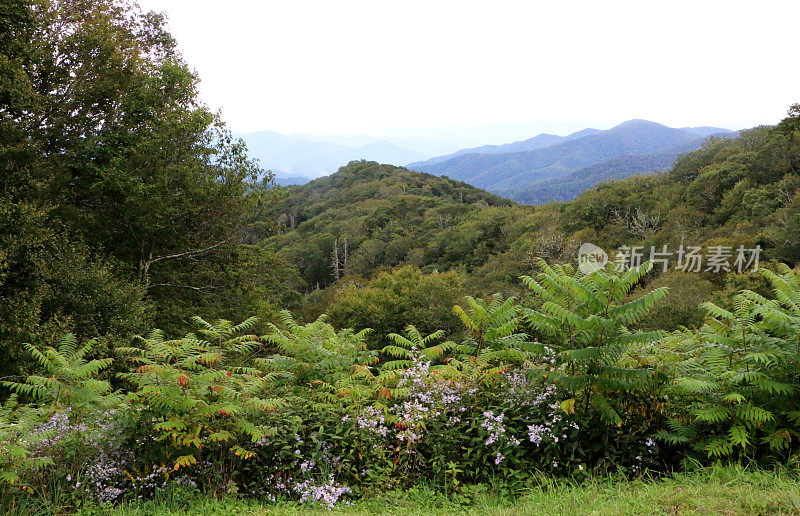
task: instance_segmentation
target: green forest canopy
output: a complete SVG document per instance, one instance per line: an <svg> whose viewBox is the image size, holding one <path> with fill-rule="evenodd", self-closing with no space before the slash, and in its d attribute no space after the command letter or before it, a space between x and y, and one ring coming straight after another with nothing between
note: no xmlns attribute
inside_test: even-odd
<svg viewBox="0 0 800 516"><path fill-rule="evenodd" d="M15 0L6 4L0 47L0 343L10 358L3 367L14 369L22 342L45 343L66 330L116 343L154 326L173 331L193 315L235 318L233 314L252 313L274 321L279 306L290 306L304 321L329 311L337 324L383 320L385 330L399 331L410 314L396 306L389 317L367 300L388 289L427 299L432 326L448 327L449 310L463 293L524 295L517 278L532 271L540 257L552 262L574 262L580 243L589 241L609 251L623 245L762 246L762 264L776 261L794 265L800 260L800 142L800 110L795 106L779 126L751 129L735 139L710 139L701 150L684 155L669 172L603 183L570 202L534 206L518 205L461 182L370 162L354 162L328 177L298 187L272 188L271 177L250 160L242 143L231 138L222 121L197 99L197 78L182 61L160 15L140 12L123 2L72 0L57 3ZM669 273L651 273L644 288L672 287L671 302L652 314L666 328L699 323L697 301L713 294L721 299L744 286L760 287L749 275Z"/></svg>
<svg viewBox="0 0 800 516"><path fill-rule="evenodd" d="M286 189L286 198L279 212L277 233L259 244L276 251L299 270L309 290L326 288L327 292L309 295L305 307L315 314L324 311L338 313L339 303L353 304L347 297L365 295L378 279L373 277L379 270L385 280L387 267L417 267L424 273L454 271L470 292L521 294L517 278L533 269L538 257L553 262L575 262L580 244L589 241L611 252L624 245L675 249L683 245L763 248L762 267L774 260L794 266L800 259L800 206L798 166L800 162L796 107L778 127L762 127L743 132L739 139L710 139L701 150L681 156L671 171L603 183L571 202L532 206L513 204L455 181L370 162L354 162L329 177ZM758 289L760 280L749 274L684 273L671 268L666 274L651 273L647 287L668 286L674 291L669 304L655 311L668 327L698 324L702 318L696 304L713 294L722 298L746 285Z"/></svg>

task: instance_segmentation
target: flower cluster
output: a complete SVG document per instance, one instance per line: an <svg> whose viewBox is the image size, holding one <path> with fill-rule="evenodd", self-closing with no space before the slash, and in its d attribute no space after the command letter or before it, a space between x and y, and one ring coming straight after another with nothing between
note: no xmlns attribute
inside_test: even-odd
<svg viewBox="0 0 800 516"><path fill-rule="evenodd" d="M489 433L489 437L485 443L488 446L493 444L499 440L500 436L506 432L506 429L503 424L504 414L498 414L496 417L491 410L483 413L485 419L481 426Z"/></svg>
<svg viewBox="0 0 800 516"><path fill-rule="evenodd" d="M85 432L90 428L84 423L71 424L70 419L70 415L72 411L72 407L67 408L52 415L48 421L36 427L34 432L44 436L38 443L40 447L46 448L54 445L66 437L72 432Z"/></svg>
<svg viewBox="0 0 800 516"><path fill-rule="evenodd" d="M464 398L477 392L476 388L461 382L441 378L436 371L430 371L430 361L418 350L414 349L411 367L403 371L403 375L398 384L399 388L407 388L408 392L404 401L393 406L391 410L398 420L399 431L397 435L398 440L410 444L416 443L423 439L425 422L437 418L447 427L451 427L461 422L466 409Z"/></svg>
<svg viewBox="0 0 800 516"><path fill-rule="evenodd" d="M152 496L156 491L163 488L166 482L170 468L163 467L153 469L150 473L132 478L132 482L134 489L138 494L137 497L141 499Z"/></svg>
<svg viewBox="0 0 800 516"><path fill-rule="evenodd" d="M505 375L505 379L507 383L506 388L503 394L508 401L514 404L523 406L540 407L547 405L551 405L557 394L557 389L555 385L549 384L543 386L541 382L529 380L531 369L526 366L521 369L508 371Z"/></svg>
<svg viewBox="0 0 800 516"><path fill-rule="evenodd" d="M300 494L300 503L323 503L329 511L334 507L342 496L353 492L349 487L338 484L334 479L333 475L329 475L327 483L317 484L313 480L309 480L299 483L294 486L294 491Z"/></svg>
<svg viewBox="0 0 800 516"><path fill-rule="evenodd" d="M385 437L389 434L389 429L385 424L385 418L383 412L376 407L368 406L362 412L362 413L356 416L356 423L359 429Z"/></svg>
<svg viewBox="0 0 800 516"><path fill-rule="evenodd" d="M88 467L83 478L84 482L76 482L75 488L83 488L92 498L105 503L112 502L116 500L125 493L125 489L127 482L127 476L123 468L126 461L122 459L111 458L105 451L101 451L92 463Z"/></svg>
<svg viewBox="0 0 800 516"><path fill-rule="evenodd" d="M508 386L504 394L506 398L510 403L538 409L543 412L548 412L540 423L534 423L527 426L529 441L538 447L546 439L551 440L556 443L561 439L567 439L567 430L580 428L575 422L565 420L558 402L558 392L556 386L551 384L544 384L529 379L530 374L526 367L506 374ZM553 355L553 351L545 346L545 352Z"/></svg>
<svg viewBox="0 0 800 516"><path fill-rule="evenodd" d="M171 487L173 488L177 487L190 490L198 490L198 480L202 475L207 474L215 467L210 461L201 461L196 464L188 468L182 468L180 472L176 472L171 468L165 466L153 468L148 474L140 476L130 476L132 491L139 499L148 499L154 497L157 492L161 492Z"/></svg>
<svg viewBox="0 0 800 516"><path fill-rule="evenodd" d="M418 401L404 401L403 403L395 406L393 410L400 422L397 424L400 430L397 434L397 440L409 444L413 444L419 442L423 436L423 422L429 417L430 409Z"/></svg>
<svg viewBox="0 0 800 516"><path fill-rule="evenodd" d="M493 411L487 411L483 413L484 420L480 426L489 434L485 444L487 446L497 445L502 447L511 446L517 446L521 443L516 437L507 433L507 430L503 422L505 416L504 412L494 416ZM506 457L498 451L495 456L495 465L499 465Z"/></svg>
<svg viewBox="0 0 800 516"><path fill-rule="evenodd" d="M533 424L528 426L528 433L530 442L534 443L538 447L542 442L544 437L554 438L552 431L548 426L542 425Z"/></svg>
<svg viewBox="0 0 800 516"><path fill-rule="evenodd" d="M570 429L579 429L579 426L573 421L568 422L563 419L562 416L554 411L549 414L547 419L541 424L536 424L528 425L528 432L529 440L538 447L546 437L556 443L561 439L567 439L568 436L566 432Z"/></svg>

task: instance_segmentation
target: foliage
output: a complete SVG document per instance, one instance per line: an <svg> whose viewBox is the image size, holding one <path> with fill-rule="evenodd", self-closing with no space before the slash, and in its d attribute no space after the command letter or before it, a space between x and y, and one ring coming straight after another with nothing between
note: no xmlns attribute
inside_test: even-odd
<svg viewBox="0 0 800 516"><path fill-rule="evenodd" d="M377 362L377 353L366 349L365 338L373 330L365 329L356 333L348 329L337 332L333 326L325 322L326 316L321 316L316 321L303 325L298 324L287 310L282 313L282 329L271 324L271 332L264 336L264 340L273 346L278 353L259 360L272 370L290 372L293 376L294 384L302 386L309 385L315 386L323 399L336 400L330 396L346 396L354 398L368 396L363 393L356 395L362 387L356 379L371 376L370 367Z"/></svg>
<svg viewBox="0 0 800 516"><path fill-rule="evenodd" d="M509 367L530 364L532 360L543 357L544 348L537 343L529 341L529 336L522 332L522 308L513 297L505 299L497 293L488 300L466 296L462 304L453 307L453 313L458 317L468 332L468 338L457 347L459 354L447 361L449 366L459 371L461 375L477 382L493 385L507 372Z"/></svg>
<svg viewBox="0 0 800 516"><path fill-rule="evenodd" d="M550 266L544 262L540 262L541 271L535 278L524 276L523 281L534 293L540 306L525 311L524 316L544 345L555 352L558 368L548 376L555 384L571 393L571 398L565 400L563 406L570 412L581 406L586 413L591 408L597 410L602 421L621 426L624 420L619 408L625 409L626 397L639 392L657 394L659 383L664 380L646 364L647 348L661 336L660 332L630 331L628 327L642 319L655 304L666 296L668 289L661 287L632 300L626 299L629 293L651 268L650 262L618 274L612 267L587 275L568 266Z"/></svg>
<svg viewBox="0 0 800 516"><path fill-rule="evenodd" d="M762 271L773 287L775 299L768 299L752 291L744 290L735 297L733 310L729 311L712 303L704 303L703 307L708 313L708 322L699 331L678 335L670 344L688 358L676 366L681 374L674 380L674 392L686 398L686 413L671 422L670 427L661 432L661 438L672 443L690 443L710 457L739 456L757 460L775 453L785 454L797 449L797 424L800 419L797 391L800 343L797 336L800 329L800 279L797 273L783 266L780 273Z"/></svg>
<svg viewBox="0 0 800 516"><path fill-rule="evenodd" d="M381 346L386 335L401 332L410 321L417 321L420 331L430 333L441 329L453 337L463 329L451 315L452 307L467 293L465 276L454 271L440 273L435 271L426 274L411 265L380 272L367 282L346 278L341 286L337 285L327 294L331 297L326 310L334 325L339 327L370 328L374 330L369 342L372 347Z"/></svg>
<svg viewBox="0 0 800 516"><path fill-rule="evenodd" d="M22 479L21 473L30 469L47 467L53 465L52 459L45 456L40 456L31 450L33 444L45 437L35 432L39 418L35 410L27 407L20 407L16 396L13 396L0 406L0 492L4 484L14 485L19 483ZM23 490L28 491L27 485L22 485Z"/></svg>
<svg viewBox="0 0 800 516"><path fill-rule="evenodd" d="M198 332L177 340L167 340L161 331L154 331L137 346L117 350L138 366L131 372L121 373L120 377L135 386L129 397L132 408L140 412L139 419L144 422L150 421L149 430L158 434L158 440L168 443L161 459L170 461L174 469L197 464L199 452L205 448L222 446L240 458L247 459L256 456L252 447L273 431L259 422L258 415L273 412L287 404L281 397L270 397L270 384L281 374L255 367L244 359L259 347L256 335L244 334L257 322L251 318L237 325L222 320L212 324L196 317L195 321L201 326Z"/></svg>
<svg viewBox="0 0 800 516"><path fill-rule="evenodd" d="M522 302L497 295L484 299L468 297L452 310L465 328L462 342L444 341L442 330L426 334L409 324L403 334L392 333L381 352L368 349L367 331L337 330L323 318L301 325L286 311L264 336L253 335L254 317L239 324L195 318L198 330L179 339L167 339L161 330L139 339L135 346L117 348L120 390L113 392L103 370L112 363L107 359L88 359L95 342L78 345L76 337L65 336L55 349L28 348L40 363L42 374L6 383L30 402L20 405L15 396L0 411L6 454L0 465L6 496L19 496L23 487L46 499L51 485L62 484L73 499L109 503L159 492L245 492L271 499L288 498L331 507L345 498L430 481L455 495L469 484L495 478L514 489L531 480L531 470L582 480L609 470L633 476L664 469L691 455L691 447L704 451L700 459L735 456L765 461L790 459L796 451L796 401L800 276L787 268L764 274L774 287L774 300L744 289L737 297L733 312L706 302L711 317L702 329L669 334L630 330L667 293L664 288L637 295L631 293L650 268L649 264L619 273L610 268L585 275L568 266L551 266L541 261L538 275L522 279L534 296Z"/></svg>
<svg viewBox="0 0 800 516"><path fill-rule="evenodd" d="M241 276L226 273L239 267L238 239L257 213L265 218L278 193L254 184L259 168L247 156L243 144L232 139L217 115L198 102L197 78L182 60L160 14L144 12L125 0L86 1L11 0L3 5L0 56L0 319L0 343L11 359L2 363L0 374L14 374L24 370L22 342L44 343L69 330L81 337L95 336L119 345L133 333L144 331L154 321L170 322L190 316L198 304L218 312L232 300L224 295L237 290Z"/></svg>
<svg viewBox="0 0 800 516"><path fill-rule="evenodd" d="M75 335L67 334L61 338L57 346L40 350L29 344L27 350L37 363L41 373L28 375L23 381L4 381L5 385L15 392L0 412L0 431L2 435L5 460L0 461L0 483L5 482L41 496L54 483L69 482L74 474L77 478L86 467L86 475L90 478L99 470L91 470L96 466L95 457L104 457L117 442L108 432L112 430L114 416L121 406L121 398L118 393L111 391L111 384L103 378L104 372L111 364L111 358L88 359L95 349L97 342L92 340L80 345ZM95 496L109 501L115 499L121 492L114 487L97 484L87 486ZM108 474L111 470L100 470L96 480ZM19 406L17 395L30 403Z"/></svg>
<svg viewBox="0 0 800 516"><path fill-rule="evenodd" d="M38 364L41 374L28 375L23 382L6 381L2 383L18 394L26 396L43 403L52 404L53 408L76 407L86 410L91 409L111 391L110 382L96 378L113 363L111 358L86 360L98 343L92 339L79 347L76 336L69 334L62 337L56 348L50 347L42 351L29 344L26 346L28 351Z"/></svg>
<svg viewBox="0 0 800 516"><path fill-rule="evenodd" d="M446 352L456 346L452 341L436 344L432 344L443 336L444 332L440 330L424 337L415 326L409 325L405 331L405 336L393 333L388 335L389 340L394 343L383 348L382 352L395 358L396 360L385 363L383 367L387 369L407 369L411 364L411 359L415 358L418 354L430 361L443 358Z"/></svg>
<svg viewBox="0 0 800 516"><path fill-rule="evenodd" d="M472 345L471 351L476 354L484 348L499 349L519 346L527 336L521 333L517 333L520 323L520 308L515 302L514 298L503 299L499 294L492 297L490 302L469 296L465 297L464 302L466 309L459 305L454 306L453 313L458 317L469 332L471 337L469 341Z"/></svg>

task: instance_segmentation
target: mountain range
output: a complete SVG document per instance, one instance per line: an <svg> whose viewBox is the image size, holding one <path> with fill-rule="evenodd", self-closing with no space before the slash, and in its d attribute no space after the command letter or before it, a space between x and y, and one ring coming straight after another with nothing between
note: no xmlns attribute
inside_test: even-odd
<svg viewBox="0 0 800 516"><path fill-rule="evenodd" d="M652 172L668 168L679 155L700 148L708 136L733 137L739 133L726 129L711 127L671 128L651 121L635 119L625 122L607 130L586 129L566 136L558 136L544 133L530 139L503 145L486 146L460 150L455 153L409 164L410 169L463 181L496 194L527 204L540 204L545 202L571 200L581 192L602 181Z"/></svg>
<svg viewBox="0 0 800 516"><path fill-rule="evenodd" d="M698 149L708 137L735 137L737 132L715 127L695 127L671 128L651 121L634 119L605 130L587 128L565 136L543 133L528 139L505 144L471 147L436 156L435 151L453 151L456 144L412 138L330 137L307 135L285 135L271 130L237 135L246 141L251 156L258 159L263 168L274 171L276 183L283 186L304 184L312 179L330 174L351 161L365 160L398 165L410 162L409 169L459 180L521 203L534 204L570 200L599 182L668 169L680 155Z"/></svg>

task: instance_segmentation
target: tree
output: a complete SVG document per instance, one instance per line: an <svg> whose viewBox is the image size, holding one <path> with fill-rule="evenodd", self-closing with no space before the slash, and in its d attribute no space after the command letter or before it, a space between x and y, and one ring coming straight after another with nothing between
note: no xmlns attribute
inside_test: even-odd
<svg viewBox="0 0 800 516"><path fill-rule="evenodd" d="M464 276L454 272L424 274L414 266L405 266L377 274L372 280L360 283L352 282L335 290L327 311L335 327L372 328L374 332L369 341L375 347L389 334L401 332L410 321L417 321L419 331L430 333L442 329L452 335L461 330L456 319L451 314L452 307L466 294Z"/></svg>
<svg viewBox="0 0 800 516"><path fill-rule="evenodd" d="M232 288L237 275L225 273L238 267L238 244L244 229L277 193L253 182L261 170L247 157L243 143L233 140L218 117L197 100L197 78L182 61L160 15L142 12L127 0L11 0L0 7L0 239L0 337L3 347L18 355L19 343L50 337L70 328L80 335L122 335L141 329L151 321L191 315L201 306L214 306L220 291Z"/></svg>
<svg viewBox="0 0 800 516"><path fill-rule="evenodd" d="M65 193L60 178L74 148L100 122L96 115L102 109L109 109L114 93L102 79L100 66L108 56L98 40L85 32L68 37L70 24L74 25L89 3L11 0L0 7L0 348L4 356L0 366L0 373L14 373L22 356L22 343L48 341L70 327L81 335L115 336L139 328L146 317L147 307L139 286L120 277L117 260L99 253L80 238L82 230L60 216L64 209ZM92 65L81 58L97 51ZM106 92L107 103L101 99L100 92Z"/></svg>
<svg viewBox="0 0 800 516"><path fill-rule="evenodd" d="M536 307L525 310L524 317L542 344L553 350L559 367L549 374L551 380L573 396L562 405L569 410L581 406L586 414L593 407L603 421L617 425L623 424L623 416L620 412L624 398L618 394L645 391L661 378L647 366L637 364L637 357L661 336L660 332L631 331L627 327L642 319L655 304L666 296L668 290L663 286L632 300L626 299L633 287L638 284L652 267L649 262L621 273L614 272L613 267L586 275L570 266L550 266L543 260L540 264L541 272L535 277L523 276L523 282L533 292L538 303Z"/></svg>

